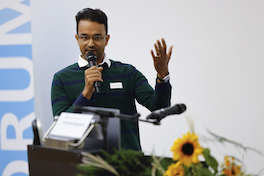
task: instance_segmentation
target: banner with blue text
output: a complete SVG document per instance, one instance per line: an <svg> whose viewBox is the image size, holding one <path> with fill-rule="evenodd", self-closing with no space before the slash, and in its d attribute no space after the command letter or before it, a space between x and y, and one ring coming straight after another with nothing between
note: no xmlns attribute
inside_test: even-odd
<svg viewBox="0 0 264 176"><path fill-rule="evenodd" d="M35 118L34 109L34 92L33 73L32 50L31 19L30 3L29 0L2 0L0 4L0 175L5 176L9 176L14 175L18 176L23 175L28 175L28 168L27 145L32 143L33 134L31 126L32 122Z"/></svg>

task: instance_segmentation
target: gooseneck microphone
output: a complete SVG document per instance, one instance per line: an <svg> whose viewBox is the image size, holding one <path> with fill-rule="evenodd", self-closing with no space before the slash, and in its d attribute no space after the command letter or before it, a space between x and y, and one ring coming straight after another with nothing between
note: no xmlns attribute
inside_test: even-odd
<svg viewBox="0 0 264 176"><path fill-rule="evenodd" d="M86 60L88 61L89 68L93 66L97 66L97 58L94 53L93 51L89 51L87 54ZM97 80L94 84L95 89L98 94L100 91L101 83L98 81Z"/></svg>
<svg viewBox="0 0 264 176"><path fill-rule="evenodd" d="M159 121L165 117L169 115L176 114L180 114L186 111L186 105L182 104L177 104L171 107L164 108L154 111L149 115L148 114L147 119L157 119Z"/></svg>

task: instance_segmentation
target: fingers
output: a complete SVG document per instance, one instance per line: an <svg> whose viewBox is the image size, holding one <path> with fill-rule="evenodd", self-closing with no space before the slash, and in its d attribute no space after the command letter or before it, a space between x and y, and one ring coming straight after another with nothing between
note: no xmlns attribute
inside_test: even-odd
<svg viewBox="0 0 264 176"><path fill-rule="evenodd" d="M166 56L167 48L166 43L163 37L160 42L160 40L157 40L155 44L154 45L156 53L157 56L155 57L164 56Z"/></svg>
<svg viewBox="0 0 264 176"><path fill-rule="evenodd" d="M166 54L166 44L164 39L162 37L161 41L162 39L162 45L160 41L161 40L157 40L158 47L159 51L160 54L158 55L165 56Z"/></svg>
<svg viewBox="0 0 264 176"><path fill-rule="evenodd" d="M151 50L151 54L153 59L155 60L156 57L153 51L154 50Z"/></svg>
<svg viewBox="0 0 264 176"><path fill-rule="evenodd" d="M166 55L166 52L167 48L166 43L164 39L165 38L162 38L163 50L163 54Z"/></svg>
<svg viewBox="0 0 264 176"><path fill-rule="evenodd" d="M102 72L103 68L104 67L98 67L94 66L86 70L85 71L85 78L88 84L89 83L94 83L95 81L99 81L103 82L101 70Z"/></svg>
<svg viewBox="0 0 264 176"><path fill-rule="evenodd" d="M170 58L172 53L172 50L173 46L170 47L167 55L167 46L164 38L162 38L161 41L159 40L158 39L154 45L156 53L156 56L153 51L154 50L151 50L151 54L153 58L153 59L166 57L167 57L169 61Z"/></svg>
<svg viewBox="0 0 264 176"><path fill-rule="evenodd" d="M172 45L169 49L168 54L168 63L171 57L173 47Z"/></svg>
<svg viewBox="0 0 264 176"><path fill-rule="evenodd" d="M82 95L88 99L91 99L93 93L95 89L94 86L94 82L99 81L103 81L102 77L102 73L101 72L103 69L103 67L98 67L94 66L90 68L85 70L84 74L85 78L85 85L82 92Z"/></svg>
<svg viewBox="0 0 264 176"><path fill-rule="evenodd" d="M154 45L157 56L160 56L160 51L156 43Z"/></svg>

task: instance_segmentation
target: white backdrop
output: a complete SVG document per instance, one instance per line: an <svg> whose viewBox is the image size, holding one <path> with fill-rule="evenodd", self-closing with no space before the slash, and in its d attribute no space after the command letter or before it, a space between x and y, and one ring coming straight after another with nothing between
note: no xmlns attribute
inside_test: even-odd
<svg viewBox="0 0 264 176"><path fill-rule="evenodd" d="M209 0L193 1L167 0L161 1L157 0L149 1L136 0L132 1L118 1L58 0L54 1L50 0L42 1L32 0L32 23L35 94L35 107L36 117L41 120L44 133L53 121L50 99L50 91L53 74L62 68L77 61L79 49L74 36L76 32L75 16L78 11L84 7L99 8L107 14L109 21L110 42L106 48L107 55L112 59L132 64L148 78L150 84L154 87L156 75L150 52L156 40L164 37L168 46L174 46L169 68L171 74L172 94L172 105L179 103L185 104L195 123L195 131L198 135L211 137L206 130L207 129L219 135L264 152L264 82L262 77L264 73L263 67L264 63L263 57L264 39L264 1L260 0L251 1L247 0L230 0L214 1ZM169 116L163 120L161 126L154 126L140 122L140 134L143 151L147 153L153 153L157 155L172 156L170 149L174 141L188 131L189 127L185 118L185 114ZM222 163L225 154L233 155L244 161L247 166L247 171L256 174L264 167L264 157L250 151L246 153L242 150L228 144L224 145L214 142L201 142L202 147L210 147L212 154ZM138 110L143 120L150 112L138 105Z"/></svg>

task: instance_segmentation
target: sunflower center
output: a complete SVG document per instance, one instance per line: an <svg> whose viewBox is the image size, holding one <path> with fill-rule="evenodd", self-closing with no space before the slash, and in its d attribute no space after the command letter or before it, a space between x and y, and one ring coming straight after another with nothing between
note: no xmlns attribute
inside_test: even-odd
<svg viewBox="0 0 264 176"><path fill-rule="evenodd" d="M190 143L185 143L182 147L182 152L187 155L192 155L193 153L194 148L192 144Z"/></svg>

